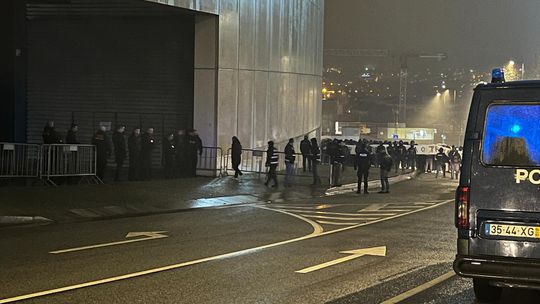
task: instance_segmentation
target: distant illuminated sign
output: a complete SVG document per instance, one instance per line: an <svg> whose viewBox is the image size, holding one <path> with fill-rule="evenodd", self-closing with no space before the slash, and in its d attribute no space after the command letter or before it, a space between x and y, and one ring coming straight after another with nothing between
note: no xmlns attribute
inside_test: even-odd
<svg viewBox="0 0 540 304"><path fill-rule="evenodd" d="M436 129L420 128L388 128L387 133L387 139L397 140L398 138L402 140L434 140L436 132Z"/></svg>

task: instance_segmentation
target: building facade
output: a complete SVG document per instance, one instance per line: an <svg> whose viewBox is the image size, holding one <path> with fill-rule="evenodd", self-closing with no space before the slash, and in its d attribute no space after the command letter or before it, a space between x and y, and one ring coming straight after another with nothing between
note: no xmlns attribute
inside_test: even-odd
<svg viewBox="0 0 540 304"><path fill-rule="evenodd" d="M321 97L324 0L116 0L26 1L9 0L6 4L3 32L7 41L0 54L10 69L3 71L2 100L2 141L39 142L44 122L54 119L58 130L65 131L72 122L80 125L82 141L86 141L98 126L154 127L161 136L175 129L195 127L207 146L229 147L231 136L238 136L245 148L263 148L267 141L285 142L290 137L319 135L321 123Z"/></svg>

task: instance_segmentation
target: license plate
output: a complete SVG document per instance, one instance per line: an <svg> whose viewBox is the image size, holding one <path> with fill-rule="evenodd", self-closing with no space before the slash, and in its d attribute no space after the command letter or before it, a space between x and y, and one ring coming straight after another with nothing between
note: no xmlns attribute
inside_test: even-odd
<svg viewBox="0 0 540 304"><path fill-rule="evenodd" d="M534 226L507 225L505 224L485 224L485 236L505 236L523 238L540 238L540 227Z"/></svg>

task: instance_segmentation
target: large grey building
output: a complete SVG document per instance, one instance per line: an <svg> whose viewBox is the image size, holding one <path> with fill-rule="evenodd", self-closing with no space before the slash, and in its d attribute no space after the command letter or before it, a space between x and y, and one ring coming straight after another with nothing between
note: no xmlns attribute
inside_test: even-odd
<svg viewBox="0 0 540 304"><path fill-rule="evenodd" d="M1 102L1 141L17 141L40 142L41 131L47 120L55 120L58 131L65 132L71 123L80 124L80 140L87 142L98 125L126 124L129 129L136 126L154 127L160 136L174 129L194 127L199 130L205 145L228 147L231 136L237 135L245 147L263 147L268 139L283 143L287 138L318 133L321 123L321 91L324 0L27 0L7 0L2 2L2 39L7 42L0 46L0 59L7 68L2 71Z"/></svg>

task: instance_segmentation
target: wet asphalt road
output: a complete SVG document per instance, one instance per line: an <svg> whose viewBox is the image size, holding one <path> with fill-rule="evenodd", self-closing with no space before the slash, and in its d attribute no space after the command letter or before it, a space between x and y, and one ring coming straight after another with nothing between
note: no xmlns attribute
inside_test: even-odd
<svg viewBox="0 0 540 304"><path fill-rule="evenodd" d="M391 194L376 194L364 195L348 194L322 198L285 201L278 204L258 204L198 210L180 213L101 221L6 229L0 230L0 247L4 253L0 257L0 303L27 298L23 303L334 303L380 303L399 296L414 288L450 272L455 250L455 231L453 225L453 206L451 202L456 184L448 179L435 180L429 175L394 185ZM475 303L471 280L451 276L440 284L432 286L415 295L403 299L403 303ZM537 292L504 291L502 303L536 303ZM350 256L359 249L378 248L379 255L365 255L326 267L321 264ZM50 251L104 244L106 245L51 255ZM153 234L125 237L130 232L155 232ZM119 243L127 240L141 240L129 243ZM385 248L385 254L381 257L380 248ZM307 269L314 270L306 273L297 272Z"/></svg>

